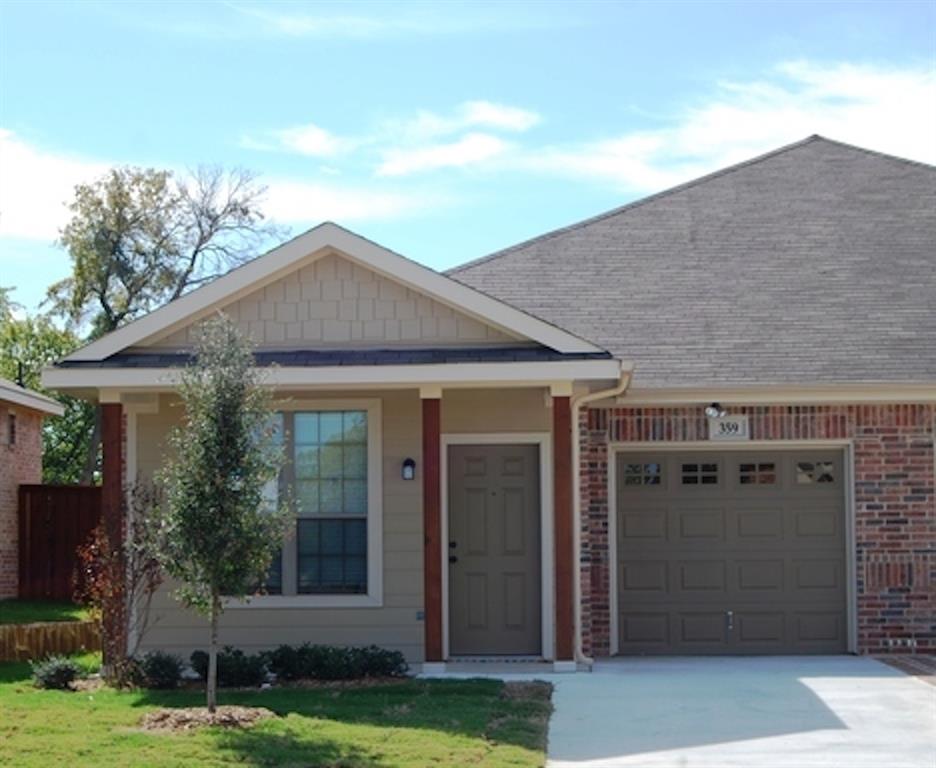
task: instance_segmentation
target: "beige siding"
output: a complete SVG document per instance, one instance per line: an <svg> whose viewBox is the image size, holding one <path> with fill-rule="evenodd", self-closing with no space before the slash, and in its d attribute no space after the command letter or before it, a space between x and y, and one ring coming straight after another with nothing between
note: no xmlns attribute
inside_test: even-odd
<svg viewBox="0 0 936 768"><path fill-rule="evenodd" d="M248 649L268 648L283 643L377 644L402 651L411 662L421 662L423 655L423 624L416 617L423 607L422 569L421 432L420 401L416 390L353 395L382 398L383 470L384 599L382 608L316 608L276 609L256 607L226 611L221 620L221 642ZM442 406L443 432L526 432L549 431L549 414L542 389L529 390L445 392ZM153 624L141 649L160 648L187 656L192 650L206 646L207 626L205 620L179 606L164 587L153 603ZM150 476L159 467L168 430L182 418L178 399L162 396L158 414L138 415L137 461L141 476ZM401 463L409 456L417 461L417 480L408 482L401 479ZM288 393L290 397L301 398L303 393ZM335 397L347 397L347 393L336 393Z"/></svg>
<svg viewBox="0 0 936 768"><path fill-rule="evenodd" d="M236 319L243 332L249 334L258 346L278 349L289 348L401 346L515 344L518 339L480 322L337 255L331 254L225 307L224 311ZM189 347L193 340L192 325L146 345L152 348L175 349Z"/></svg>

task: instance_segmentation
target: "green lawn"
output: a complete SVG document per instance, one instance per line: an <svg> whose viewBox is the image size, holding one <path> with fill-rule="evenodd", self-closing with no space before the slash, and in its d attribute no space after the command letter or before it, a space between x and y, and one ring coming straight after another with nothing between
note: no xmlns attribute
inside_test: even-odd
<svg viewBox="0 0 936 768"><path fill-rule="evenodd" d="M52 622L86 620L89 615L87 608L68 602L8 599L0 601L0 625L19 624L38 622Z"/></svg>
<svg viewBox="0 0 936 768"><path fill-rule="evenodd" d="M203 694L195 691L163 692L119 692L108 689L91 692L40 691L32 687L28 664L0 663L0 755L18 768L53 765L88 766L317 766L339 768L409 766L541 766L544 761L545 732L550 708L545 689L533 698L509 697L503 683L486 680L446 681L407 681L364 688L326 689L281 688L268 691L221 692L220 703L264 706L280 716L244 730L207 729L180 734L144 733L137 729L144 712L163 706L194 706L203 703Z"/></svg>

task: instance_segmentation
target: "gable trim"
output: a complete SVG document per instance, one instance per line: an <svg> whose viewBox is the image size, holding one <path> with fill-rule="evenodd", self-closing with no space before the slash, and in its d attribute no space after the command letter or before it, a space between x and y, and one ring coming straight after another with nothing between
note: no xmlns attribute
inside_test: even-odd
<svg viewBox="0 0 936 768"><path fill-rule="evenodd" d="M211 282L83 347L64 359L70 361L101 360L123 350L208 315L223 303L235 300L318 258L329 248L384 277L402 284L473 318L511 334L532 340L563 353L604 351L599 347L558 327L515 308L378 245L328 221L314 228Z"/></svg>

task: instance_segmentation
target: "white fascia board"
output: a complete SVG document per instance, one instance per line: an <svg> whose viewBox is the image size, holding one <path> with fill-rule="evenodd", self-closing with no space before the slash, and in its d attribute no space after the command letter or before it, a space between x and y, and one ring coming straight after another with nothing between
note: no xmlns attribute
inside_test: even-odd
<svg viewBox="0 0 936 768"><path fill-rule="evenodd" d="M388 278L406 285L479 320L518 336L530 339L563 353L598 352L602 349L570 333L466 286L332 223L326 223L316 227L221 277L138 319L67 356L66 361L97 361L163 333L189 320L193 321L208 314L215 308L287 274L304 262L330 248Z"/></svg>
<svg viewBox="0 0 936 768"><path fill-rule="evenodd" d="M0 382L0 402L6 402L46 414L60 416L64 415L64 407L56 401L41 394L33 392L14 384L8 385L4 382Z"/></svg>
<svg viewBox="0 0 936 768"><path fill-rule="evenodd" d="M630 365L615 359L502 363L458 363L422 365L375 366L272 367L259 369L264 385L276 388L324 389L338 387L359 389L407 388L430 384L448 388L468 388L510 386L549 386L559 380L616 380ZM179 383L180 369L112 368L63 368L49 367L42 371L43 386L64 391L71 389L90 389L167 391L174 389Z"/></svg>
<svg viewBox="0 0 936 768"><path fill-rule="evenodd" d="M716 402L739 405L804 404L914 403L927 403L936 402L936 383L896 383L875 382L863 384L781 385L769 386L682 388L650 388L632 387L614 401L621 406L632 406L695 405Z"/></svg>

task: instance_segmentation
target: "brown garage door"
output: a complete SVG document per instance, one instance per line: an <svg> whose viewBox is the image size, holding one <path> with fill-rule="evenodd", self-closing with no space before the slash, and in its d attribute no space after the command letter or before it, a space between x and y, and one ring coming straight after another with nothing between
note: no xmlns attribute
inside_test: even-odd
<svg viewBox="0 0 936 768"><path fill-rule="evenodd" d="M766 654L837 653L846 651L845 588L845 526L843 458L841 452L792 451L778 452L619 453L616 466L619 629L619 652L623 654Z"/></svg>

